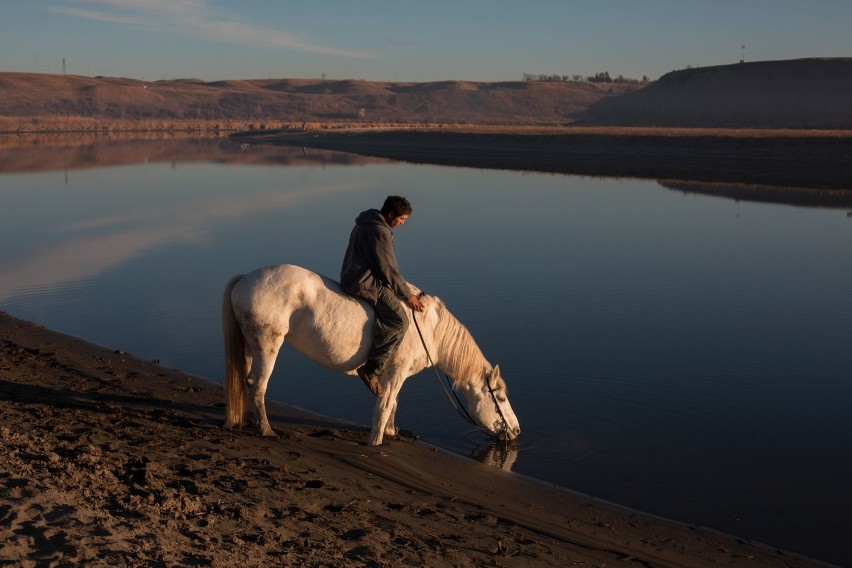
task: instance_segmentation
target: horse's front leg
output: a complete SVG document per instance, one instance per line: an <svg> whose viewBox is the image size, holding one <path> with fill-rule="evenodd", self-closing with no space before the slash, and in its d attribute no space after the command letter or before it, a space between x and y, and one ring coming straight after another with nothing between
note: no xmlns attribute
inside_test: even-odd
<svg viewBox="0 0 852 568"><path fill-rule="evenodd" d="M398 394L405 379L393 371L384 375L379 379L383 382L384 393L377 401L374 409L372 426L368 442L369 445L374 446L382 445L384 434L391 436L396 435L396 429L394 423L394 417L397 406Z"/></svg>
<svg viewBox="0 0 852 568"><path fill-rule="evenodd" d="M393 437L397 435L398 431L395 425L395 416L398 402L398 398L395 398L392 406L388 420L385 426L384 431L385 436Z"/></svg>

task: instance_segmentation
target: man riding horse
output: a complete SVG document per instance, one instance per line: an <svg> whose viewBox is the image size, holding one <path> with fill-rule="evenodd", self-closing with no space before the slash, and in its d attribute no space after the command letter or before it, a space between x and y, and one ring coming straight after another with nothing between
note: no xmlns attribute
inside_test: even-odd
<svg viewBox="0 0 852 568"><path fill-rule="evenodd" d="M388 196L380 210L370 209L359 214L350 236L341 271L341 286L346 293L366 300L375 310L376 320L374 328L372 345L366 362L357 369L357 374L374 395L381 396L383 390L378 378L396 351L407 329L408 319L402 301L420 313L425 308L400 274L394 250L393 229L404 224L413 211L407 198L399 196Z"/></svg>

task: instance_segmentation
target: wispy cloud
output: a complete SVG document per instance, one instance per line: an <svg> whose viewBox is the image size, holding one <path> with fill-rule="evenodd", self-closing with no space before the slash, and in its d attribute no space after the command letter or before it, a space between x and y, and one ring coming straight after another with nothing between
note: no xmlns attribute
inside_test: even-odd
<svg viewBox="0 0 852 568"><path fill-rule="evenodd" d="M143 26L147 23L145 19L140 17L124 16L116 14L110 14L93 10L71 7L53 7L49 10L66 15L79 18L112 23L139 26Z"/></svg>
<svg viewBox="0 0 852 568"><path fill-rule="evenodd" d="M237 15L219 12L209 6L208 0L71 0L67 6L52 6L48 10L77 18L137 27L152 31L195 36L214 41L265 48L283 48L350 58L373 59L375 55L367 52L338 48L320 44L303 37L251 22L241 21Z"/></svg>

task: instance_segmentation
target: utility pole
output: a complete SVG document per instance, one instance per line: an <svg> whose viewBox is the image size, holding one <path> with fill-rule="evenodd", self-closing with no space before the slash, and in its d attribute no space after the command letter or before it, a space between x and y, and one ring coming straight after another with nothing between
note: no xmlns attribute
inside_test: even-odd
<svg viewBox="0 0 852 568"><path fill-rule="evenodd" d="M742 52L742 56L740 62L740 63L744 63L745 61L745 51L746 47L744 44L741 46Z"/></svg>
<svg viewBox="0 0 852 568"><path fill-rule="evenodd" d="M66 73L66 61L64 56L62 59L62 72L64 76Z"/></svg>

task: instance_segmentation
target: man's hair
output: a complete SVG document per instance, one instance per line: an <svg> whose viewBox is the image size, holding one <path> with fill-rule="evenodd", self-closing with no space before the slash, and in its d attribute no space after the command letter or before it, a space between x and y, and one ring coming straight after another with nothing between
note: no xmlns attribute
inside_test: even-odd
<svg viewBox="0 0 852 568"><path fill-rule="evenodd" d="M384 216L389 214L393 217L398 217L404 215L410 215L412 212L412 208L410 203L405 197L399 196L388 196L385 201L380 211Z"/></svg>

